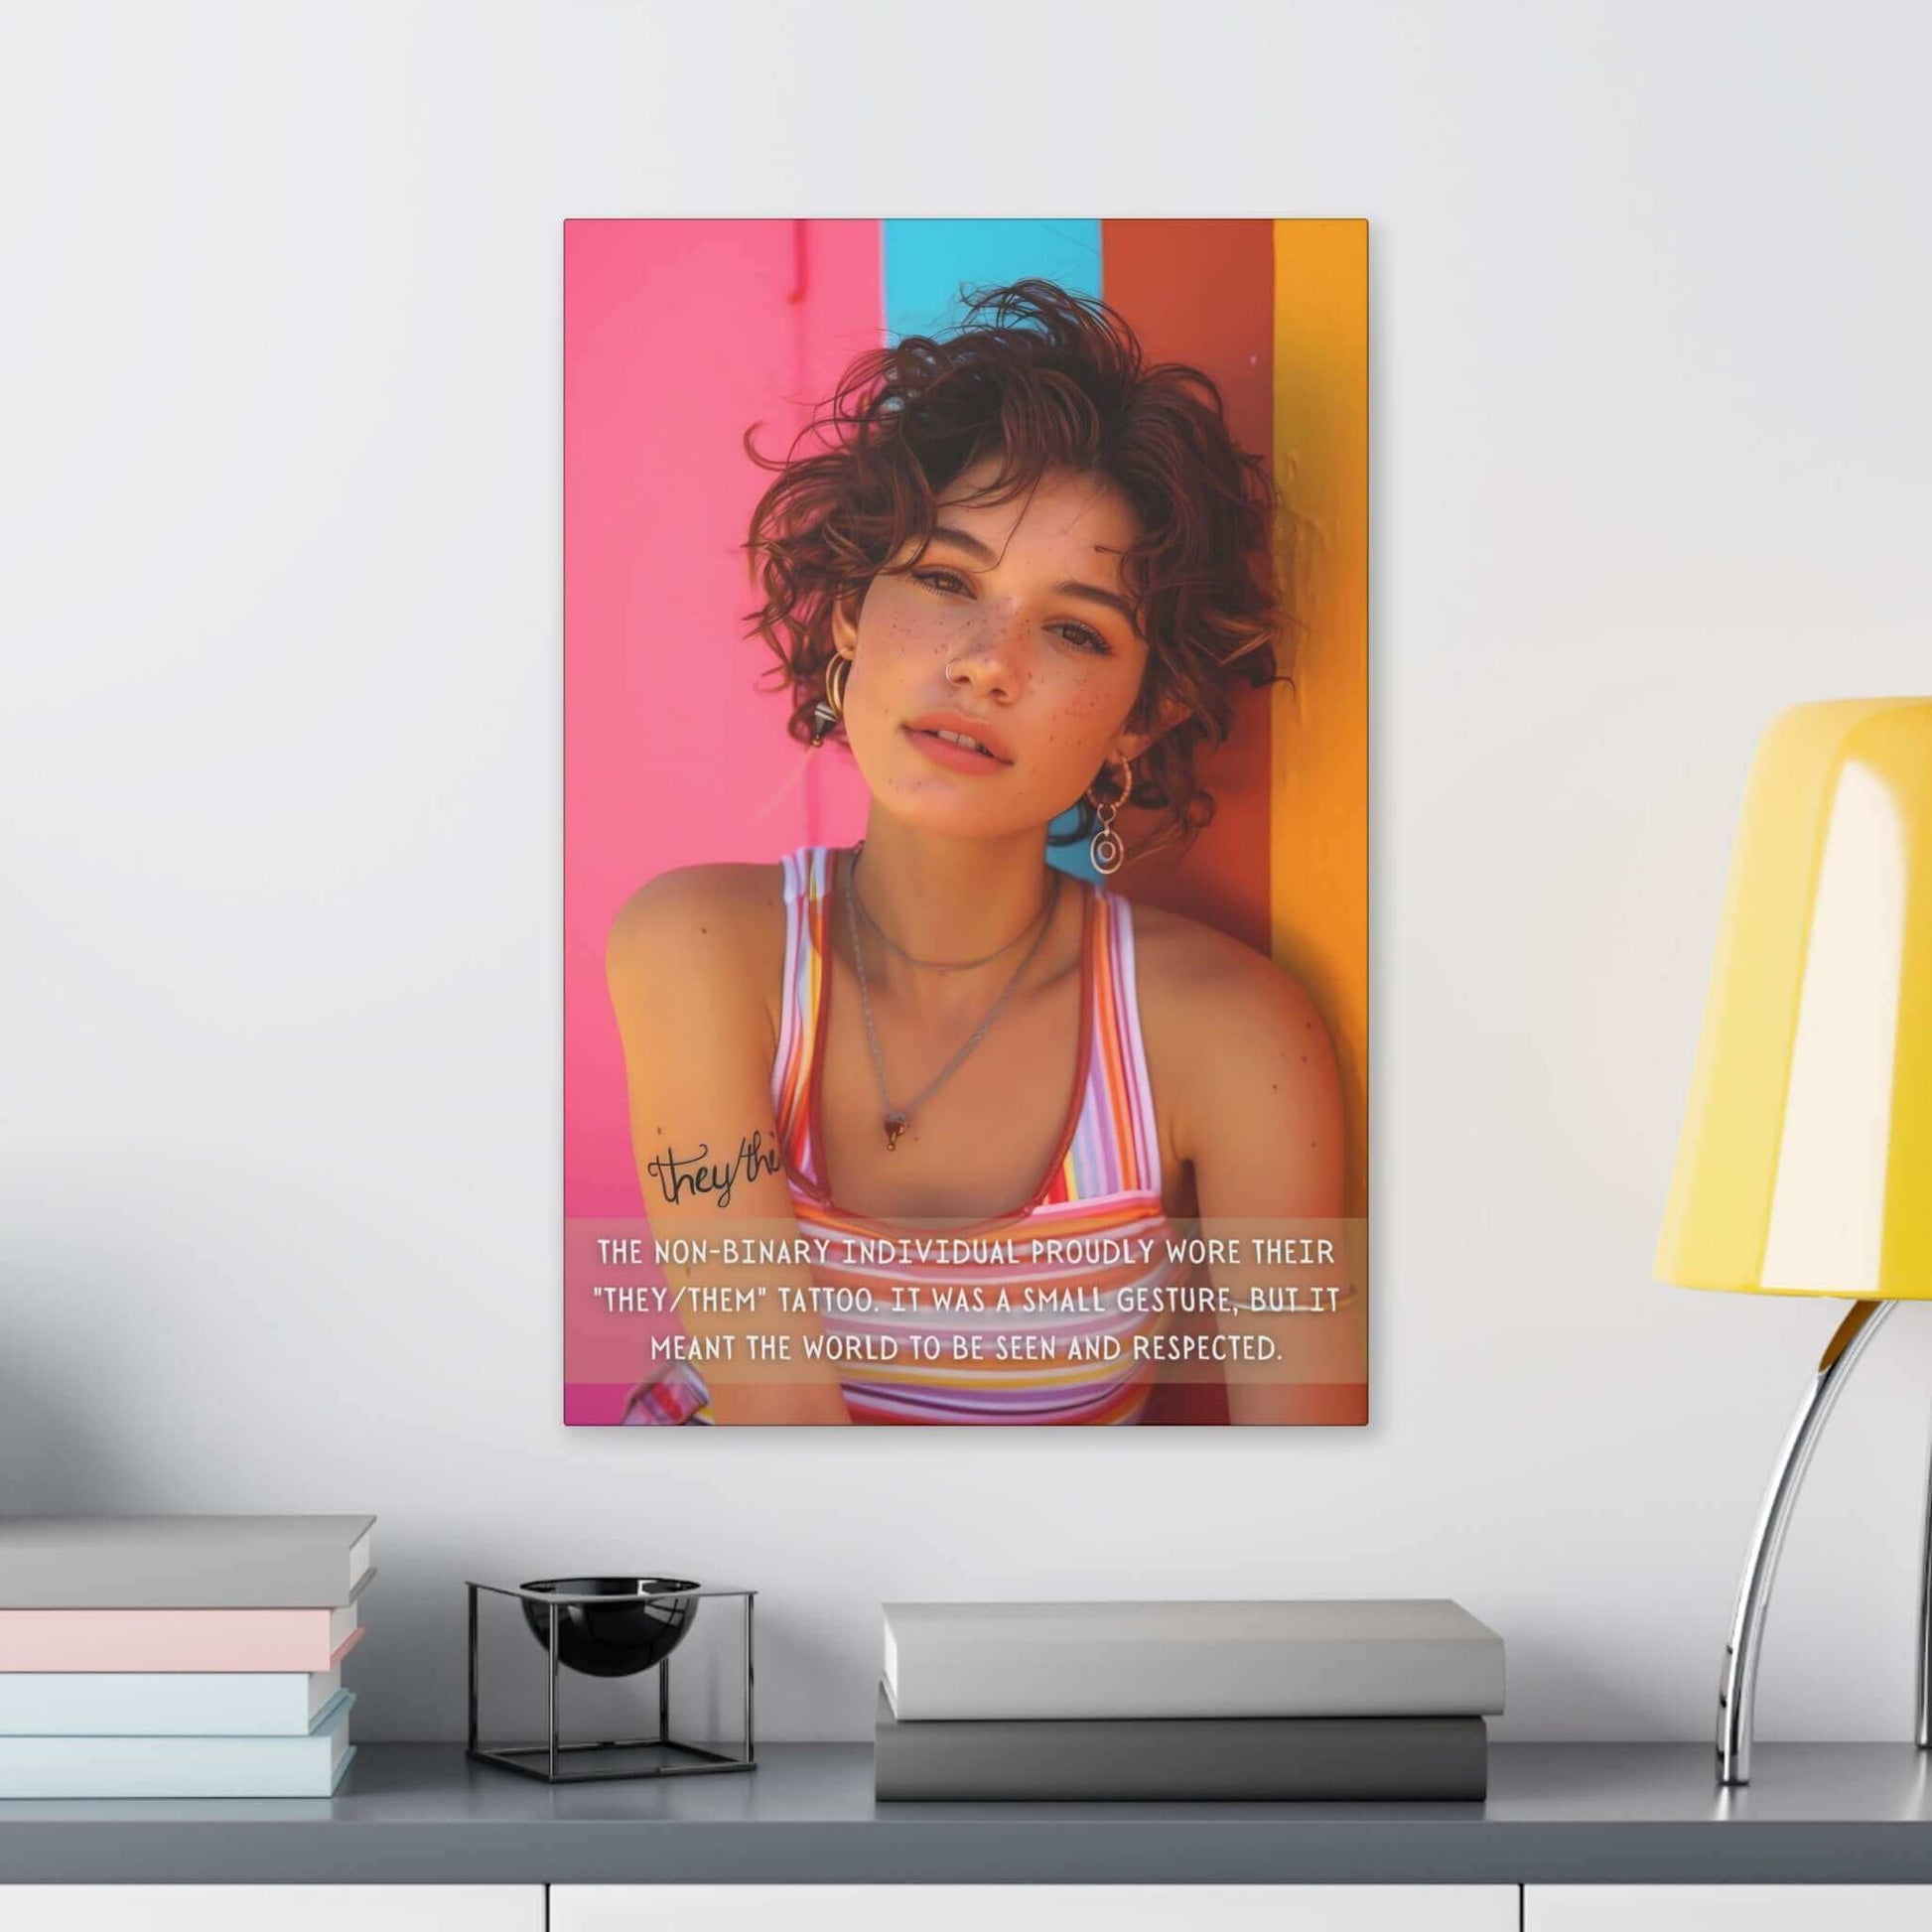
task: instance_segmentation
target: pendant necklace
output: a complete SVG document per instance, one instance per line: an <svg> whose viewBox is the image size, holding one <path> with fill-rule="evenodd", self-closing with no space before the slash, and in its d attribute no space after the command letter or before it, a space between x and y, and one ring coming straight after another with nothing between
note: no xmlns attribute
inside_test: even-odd
<svg viewBox="0 0 1932 1932"><path fill-rule="evenodd" d="M888 1150L894 1152L915 1109L935 1091L975 1049L1000 1015L1039 949L1049 928L1063 877L1057 868L1041 913L1035 915L1038 929L1030 948L990 1009L952 1058L904 1106L895 1109L889 1093L882 1053L871 1005L860 935L856 871L863 840L851 850L847 879L847 904L848 920L863 1014L884 1114L883 1124ZM1008 949L1022 934L978 961L949 963L959 965L982 964ZM949 962L913 962L936 965Z"/></svg>

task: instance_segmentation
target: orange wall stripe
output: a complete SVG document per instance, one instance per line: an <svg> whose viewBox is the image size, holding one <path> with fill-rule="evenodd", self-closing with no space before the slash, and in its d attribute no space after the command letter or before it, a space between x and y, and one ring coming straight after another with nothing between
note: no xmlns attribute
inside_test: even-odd
<svg viewBox="0 0 1932 1932"><path fill-rule="evenodd" d="M1273 445L1273 222L1247 219L1108 219L1102 222L1102 292L1131 322L1151 362L1181 361L1200 367L1221 386L1233 436L1242 447L1266 455ZM1114 883L1129 897L1203 919L1264 952L1269 949L1270 693L1246 692L1230 740L1202 768L1203 781L1216 800L1216 816L1184 859L1163 852L1137 862ZM1145 835L1153 816L1134 813L1136 837Z"/></svg>

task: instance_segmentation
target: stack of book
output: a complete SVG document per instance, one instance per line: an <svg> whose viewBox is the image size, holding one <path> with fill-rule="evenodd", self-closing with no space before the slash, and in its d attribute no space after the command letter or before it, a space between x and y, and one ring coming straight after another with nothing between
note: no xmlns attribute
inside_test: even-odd
<svg viewBox="0 0 1932 1932"><path fill-rule="evenodd" d="M346 1733L352 1694L342 1688L342 1661L362 1635L358 1597L371 1575L369 1516L0 1518L0 1798L330 1796L353 1755Z"/></svg>
<svg viewBox="0 0 1932 1932"><path fill-rule="evenodd" d="M1480 1800L1486 1795L1486 1718L1503 1710L1504 1656L1499 1636L1448 1599L887 1604L884 1665L876 1727L876 1796L882 1800Z"/></svg>

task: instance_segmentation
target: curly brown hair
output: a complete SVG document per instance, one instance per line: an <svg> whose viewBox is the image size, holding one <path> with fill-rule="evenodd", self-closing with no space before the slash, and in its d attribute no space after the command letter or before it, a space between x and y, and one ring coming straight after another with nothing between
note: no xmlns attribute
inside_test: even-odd
<svg viewBox="0 0 1932 1932"><path fill-rule="evenodd" d="M1274 551L1279 497L1265 460L1234 445L1217 383L1191 364L1148 363L1130 325L1110 306L1037 278L970 294L961 326L937 339L914 335L856 358L783 457L760 456L753 426L744 439L749 456L775 477L755 508L745 549L764 601L744 620L778 660L767 676L792 695L791 735L807 742L831 653L833 607L887 569L910 570L932 537L936 496L978 461L998 457L999 473L972 500L1001 503L1032 488L1048 470L1096 474L1121 492L1141 531L1120 561L1121 581L1150 653L1129 729L1152 732L1171 710L1180 715L1135 761L1131 802L1165 814L1141 850L1192 840L1214 811L1196 771L1201 755L1227 739L1238 689L1280 681L1276 654L1291 621ZM1094 824L1091 801L1081 800L1079 832L1084 839ZM895 567L890 562L911 540L918 553Z"/></svg>

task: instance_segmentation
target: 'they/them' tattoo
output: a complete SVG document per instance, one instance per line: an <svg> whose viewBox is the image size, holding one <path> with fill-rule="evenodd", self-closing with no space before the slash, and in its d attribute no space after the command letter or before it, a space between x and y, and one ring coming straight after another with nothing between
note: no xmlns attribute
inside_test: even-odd
<svg viewBox="0 0 1932 1932"><path fill-rule="evenodd" d="M728 1206L740 1173L753 1182L764 1173L777 1173L782 1164L777 1150L763 1150L761 1130L756 1130L741 1139L737 1154L727 1162L710 1162L708 1143L701 1144L696 1155L679 1159L669 1147L649 1160L645 1169L656 1178L666 1203L675 1204L684 1196L713 1195L720 1210Z"/></svg>

